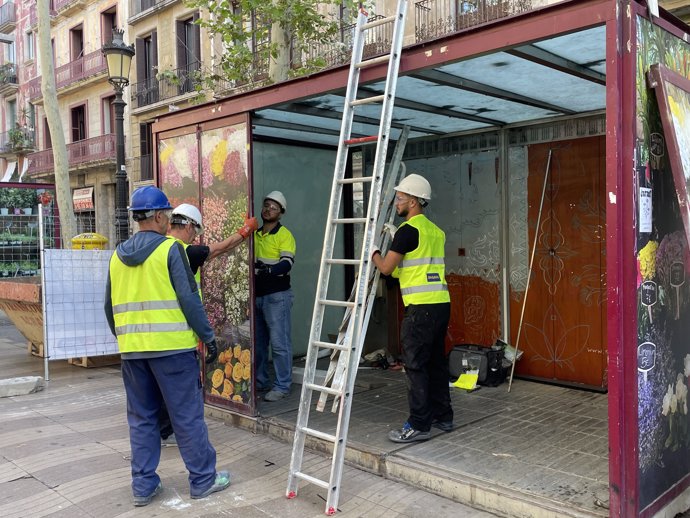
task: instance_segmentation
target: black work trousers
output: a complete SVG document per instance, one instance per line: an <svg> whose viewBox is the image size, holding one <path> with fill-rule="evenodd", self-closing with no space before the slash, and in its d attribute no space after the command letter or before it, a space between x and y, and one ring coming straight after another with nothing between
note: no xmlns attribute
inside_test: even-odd
<svg viewBox="0 0 690 518"><path fill-rule="evenodd" d="M429 432L432 420L452 422L453 412L450 401L448 365L445 353L444 341L450 316L450 303L441 303L437 304L407 305L401 327L401 341L408 385L408 401L410 413L408 423L416 430Z"/></svg>

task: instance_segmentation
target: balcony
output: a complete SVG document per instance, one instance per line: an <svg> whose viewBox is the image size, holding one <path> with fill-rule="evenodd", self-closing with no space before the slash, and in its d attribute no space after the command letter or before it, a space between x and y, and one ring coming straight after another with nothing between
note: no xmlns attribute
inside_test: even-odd
<svg viewBox="0 0 690 518"><path fill-rule="evenodd" d="M422 0L415 3L415 37L417 43L431 40L493 21L532 10L531 0Z"/></svg>
<svg viewBox="0 0 690 518"><path fill-rule="evenodd" d="M14 63L5 63L0 66L0 94L5 96L13 94L19 89L16 66Z"/></svg>
<svg viewBox="0 0 690 518"><path fill-rule="evenodd" d="M82 10L86 4L86 0L52 0L51 6L57 14L57 16L68 16L79 10Z"/></svg>
<svg viewBox="0 0 690 518"><path fill-rule="evenodd" d="M77 86L82 86L85 81L107 74L107 65L101 50L97 50L69 63L60 66L55 69L56 83L56 88L59 94L65 91L71 90ZM36 102L42 98L41 83L41 77L39 76L30 80L27 86L26 94L30 102Z"/></svg>
<svg viewBox="0 0 690 518"><path fill-rule="evenodd" d="M130 0L130 7L128 24L140 19L149 14L160 10L168 6L179 2L179 0ZM143 16L137 16L143 13L147 13Z"/></svg>
<svg viewBox="0 0 690 518"><path fill-rule="evenodd" d="M110 163L114 164L116 157L116 139L114 134L108 134L79 141L67 145L68 162L70 170L77 169L84 169ZM30 175L36 175L44 173L52 173L54 168L54 161L52 148L29 154L28 156L30 163L27 173Z"/></svg>
<svg viewBox="0 0 690 518"><path fill-rule="evenodd" d="M67 87L101 73L107 73L107 65L101 49L87 54L80 58L60 66L55 69L56 81L56 89L58 90Z"/></svg>
<svg viewBox="0 0 690 518"><path fill-rule="evenodd" d="M23 155L35 152L35 132L33 128L22 127L18 127L0 134L0 156L6 157L19 155Z"/></svg>
<svg viewBox="0 0 690 518"><path fill-rule="evenodd" d="M6 34L10 34L15 28L16 24L16 10L14 2L8 2L0 6L0 33Z"/></svg>
<svg viewBox="0 0 690 518"><path fill-rule="evenodd" d="M30 80L27 86L26 94L29 101L32 102L42 98L41 83L41 75Z"/></svg>
<svg viewBox="0 0 690 518"><path fill-rule="evenodd" d="M36 6L35 5L30 9L29 22L30 28L34 29L37 27L38 21ZM49 14L51 19L50 21L52 25L54 19L57 15L56 11L53 7L53 1L50 1L49 10Z"/></svg>
<svg viewBox="0 0 690 518"><path fill-rule="evenodd" d="M154 77L146 79L137 83L131 84L132 108L134 109L164 101L192 92L196 92L196 87L201 81L199 77L200 69L200 65L198 62L189 66L161 72Z"/></svg>

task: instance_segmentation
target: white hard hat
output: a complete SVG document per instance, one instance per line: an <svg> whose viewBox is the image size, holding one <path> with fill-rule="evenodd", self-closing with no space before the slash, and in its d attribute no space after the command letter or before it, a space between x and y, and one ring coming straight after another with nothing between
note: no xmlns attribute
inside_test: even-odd
<svg viewBox="0 0 690 518"><path fill-rule="evenodd" d="M197 233L199 234L203 233L202 217L201 213L197 207L191 204L183 203L173 209L171 223L176 224L183 224L189 221L197 227ZM183 218L175 218L175 216L180 216Z"/></svg>
<svg viewBox="0 0 690 518"><path fill-rule="evenodd" d="M418 174L410 174L403 179L398 186L394 187L394 190L426 200L431 200L431 187L428 181Z"/></svg>
<svg viewBox="0 0 690 518"><path fill-rule="evenodd" d="M283 212L285 212L287 208L286 200L283 194L279 191L272 191L265 196L263 200L269 199L274 201L278 203L281 207Z"/></svg>

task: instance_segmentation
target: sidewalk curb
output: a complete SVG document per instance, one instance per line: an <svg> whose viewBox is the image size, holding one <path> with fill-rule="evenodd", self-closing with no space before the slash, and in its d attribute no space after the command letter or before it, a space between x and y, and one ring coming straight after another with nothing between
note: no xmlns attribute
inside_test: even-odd
<svg viewBox="0 0 690 518"><path fill-rule="evenodd" d="M347 464L390 480L407 484L459 503L496 514L518 518L606 518L610 515L604 510L600 513L595 513L565 505L563 503L498 485L494 482L464 474L460 477L438 466L416 461L412 462L398 455L350 441L347 445L345 459ZM295 427L276 417L264 418L260 416L253 418L236 414L230 414L226 411L207 406L206 415L220 420L227 425L241 428L257 434L264 434L282 442L289 443L293 441ZM306 437L305 447L326 457L331 457L332 445L328 442L312 437Z"/></svg>

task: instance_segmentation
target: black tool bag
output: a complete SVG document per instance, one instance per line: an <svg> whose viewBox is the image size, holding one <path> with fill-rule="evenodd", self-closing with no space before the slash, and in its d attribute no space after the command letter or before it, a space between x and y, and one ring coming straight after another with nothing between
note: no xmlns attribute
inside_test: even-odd
<svg viewBox="0 0 690 518"><path fill-rule="evenodd" d="M465 344L454 346L448 355L449 371L452 380L456 380L460 375L470 370L472 366L478 366L478 384L488 386L497 386L503 383L506 377L506 371L503 365L504 352L502 347L496 345L489 347L478 345Z"/></svg>

